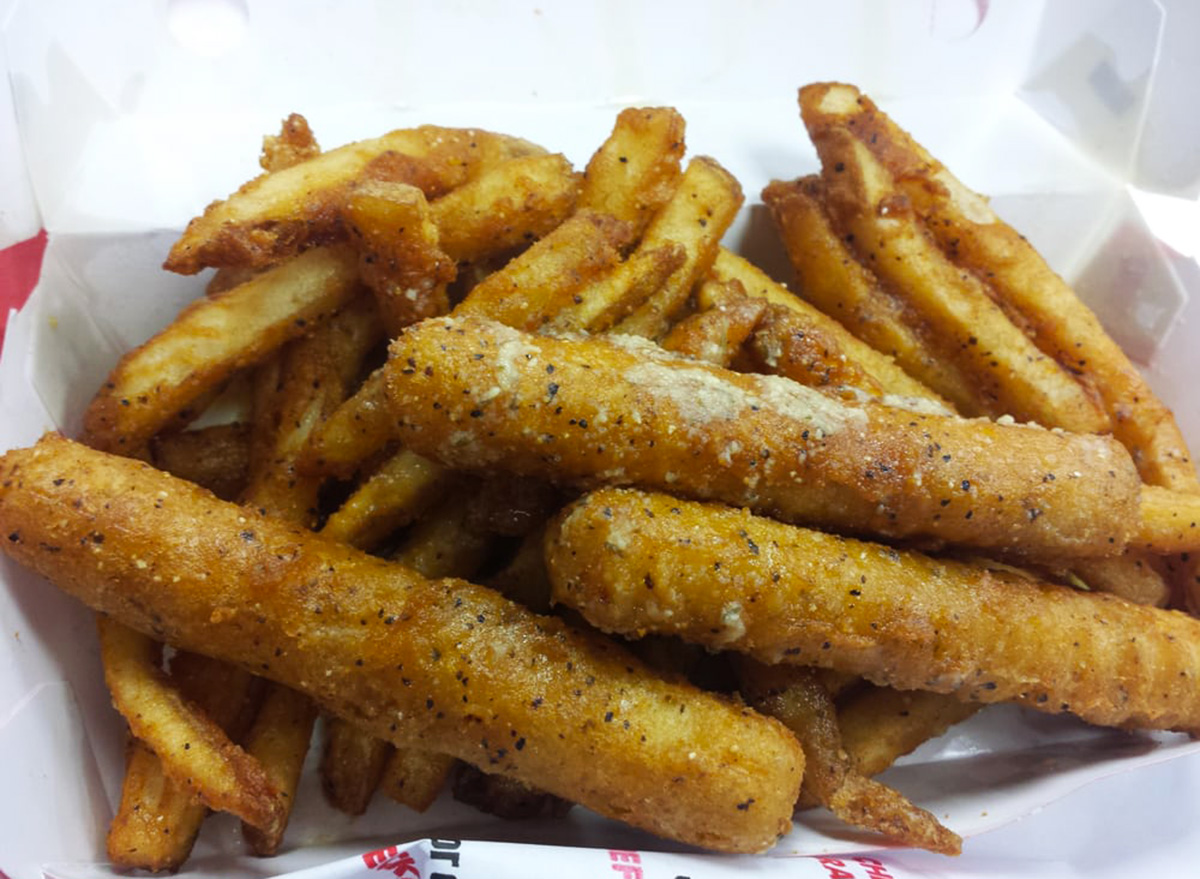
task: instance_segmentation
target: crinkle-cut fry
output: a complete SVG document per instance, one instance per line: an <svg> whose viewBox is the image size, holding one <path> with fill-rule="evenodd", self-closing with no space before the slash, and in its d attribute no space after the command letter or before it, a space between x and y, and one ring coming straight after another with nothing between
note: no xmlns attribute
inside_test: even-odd
<svg viewBox="0 0 1200 879"><path fill-rule="evenodd" d="M739 280L748 295L767 299L772 305L785 308L792 313L797 324L792 330L814 335L829 350L831 359L855 364L886 393L915 398L932 396L939 399L930 388L901 368L894 359L851 334L844 326L772 279L742 257L721 247L710 274L719 281ZM853 376L847 367L845 379Z"/></svg>
<svg viewBox="0 0 1200 879"><path fill-rule="evenodd" d="M1183 491L1200 491L1200 482L1184 440L1170 410L1163 404L1092 312L1022 236L993 212L985 198L969 189L855 87L842 84L818 82L800 91L801 110L810 129L833 125L845 126L892 174L950 260L983 279L999 303L1045 354L1055 359L1095 396L1111 418L1113 435L1129 449L1146 483Z"/></svg>
<svg viewBox="0 0 1200 879"><path fill-rule="evenodd" d="M297 458L296 467L300 472L316 476L333 476L344 478L351 476L363 462L385 447L395 434L393 419L387 404L382 369L377 369L365 380L355 393L330 414L328 418L313 430L308 442Z"/></svg>
<svg viewBox="0 0 1200 879"><path fill-rule="evenodd" d="M638 248L624 261L614 269L578 291L574 300L566 304L554 314L546 325L547 330L559 332L604 332L618 323L664 285L671 276L684 265L687 259L687 252L682 244L668 243L659 246Z"/></svg>
<svg viewBox="0 0 1200 879"><path fill-rule="evenodd" d="M823 205L821 178L813 176L790 182L773 181L761 194L771 213L795 274L798 294L872 348L890 357L903 372L952 401L966 415L983 414L975 398L972 381L955 360L942 356L916 326L911 326L902 303L884 288L879 278L867 267L834 228Z"/></svg>
<svg viewBox="0 0 1200 879"><path fill-rule="evenodd" d="M318 711L310 697L288 687L272 683L268 687L257 715L243 743L245 751L259 761L287 806L287 812L278 826L264 830L243 822L241 834L250 848L257 856L271 856L277 853L282 842L291 810L294 806L302 768L309 748Z"/></svg>
<svg viewBox="0 0 1200 879"><path fill-rule="evenodd" d="M581 185L580 177L561 153L514 158L489 169L470 182L431 202L430 215L439 232L438 246L448 256L459 263L480 261L525 246L543 237L568 218L575 208Z"/></svg>
<svg viewBox="0 0 1200 879"><path fill-rule="evenodd" d="M322 152L305 116L297 113L292 113L282 121L279 135L264 135L259 163L263 170L269 173L283 170L314 158Z"/></svg>
<svg viewBox="0 0 1200 879"><path fill-rule="evenodd" d="M250 824L267 829L279 823L282 807L278 793L257 762L232 742L220 727L185 699L167 682L156 664L158 646L148 636L123 624L120 620L99 615L97 619L105 677L115 705L128 722L131 733L150 747L159 757L166 775L185 786L209 808L231 812Z"/></svg>
<svg viewBox="0 0 1200 879"><path fill-rule="evenodd" d="M612 270L620 261L619 249L631 241L631 226L601 213L579 211L501 269L480 282L454 310L457 315L482 315L506 324L529 330L537 329L547 322L583 288Z"/></svg>
<svg viewBox="0 0 1200 879"><path fill-rule="evenodd" d="M445 754L406 747L397 747L390 755L379 784L380 790L391 799L418 812L424 812L431 806L445 785L455 765L455 758Z"/></svg>
<svg viewBox="0 0 1200 879"><path fill-rule="evenodd" d="M732 363L754 330L767 307L765 300L746 297L738 281L726 282L705 281L701 286L701 290L712 287L737 288L733 294L716 294L710 289L707 294L710 298L724 297L725 301L703 311L689 316L675 324L660 343L664 349L686 357L725 367Z"/></svg>
<svg viewBox="0 0 1200 879"><path fill-rule="evenodd" d="M687 261L670 275L664 284L630 314L616 325L615 332L655 339L662 336L683 309L694 285L708 270L716 257L722 239L745 199L737 180L715 160L705 156L697 156L690 161L672 196L654 216L644 233L640 247L649 250L673 243L684 245Z"/></svg>
<svg viewBox="0 0 1200 879"><path fill-rule="evenodd" d="M435 197L471 180L500 161L545 151L527 141L483 131L424 126L394 131L378 138L356 142L315 156L309 160L251 180L226 199L214 202L189 224L172 249L163 267L175 272L192 275L205 267L242 266L263 267L317 245L345 237L339 214L348 186L361 179L378 179L417 186L428 197Z"/></svg>
<svg viewBox="0 0 1200 879"><path fill-rule="evenodd" d="M618 114L612 133L588 161L579 207L605 213L633 224L636 237L640 236L655 214L673 195L679 183L685 146L685 120L675 109L669 108L627 108Z"/></svg>
<svg viewBox="0 0 1200 879"><path fill-rule="evenodd" d="M127 353L112 371L89 406L84 419L85 437L96 448L112 451L136 450L165 427L185 424L198 414L193 404L215 390L239 369L262 362L282 345L341 308L359 288L353 256L346 249L314 249L268 271L217 298L202 299L186 307L172 323L145 344Z"/></svg>
<svg viewBox="0 0 1200 879"><path fill-rule="evenodd" d="M1073 431L1092 433L1107 431L1111 426L1109 417L1062 365L1039 350L1025 333L1011 322L978 278L954 265L946 258L886 169L846 128L832 127L811 133L822 161L827 207L839 231L853 236L851 247L903 302L910 319L924 327L942 357L955 361L976 387L976 400L987 414L1057 425Z"/></svg>
<svg viewBox="0 0 1200 879"><path fill-rule="evenodd" d="M837 718L843 747L855 771L866 777L874 777L890 767L897 759L910 753L925 742L943 734L952 726L967 719L984 706L980 703L964 702L951 695L917 690L900 691L889 687L870 686L838 701Z"/></svg>
<svg viewBox="0 0 1200 879"><path fill-rule="evenodd" d="M242 422L233 422L155 436L150 445L151 459L156 467L205 487L224 500L233 500L241 494L245 485L249 460L249 424Z"/></svg>
<svg viewBox="0 0 1200 879"><path fill-rule="evenodd" d="M744 652L763 662L814 665L858 674L877 684L953 694L961 700L984 703L1012 701L1049 713L1069 712L1098 725L1200 731L1200 622L1186 615L962 563L782 524L741 510L632 490L604 489L565 510L547 536L547 557L556 601L572 606L605 632L673 634L706 647Z"/></svg>
<svg viewBox="0 0 1200 879"><path fill-rule="evenodd" d="M325 723L325 744L320 767L322 786L327 801L336 809L351 816L359 816L365 812L380 782L392 747L390 743L346 720L335 717L327 717Z"/></svg>
<svg viewBox="0 0 1200 879"><path fill-rule="evenodd" d="M883 834L893 842L947 854L960 854L962 838L946 828L929 812L916 806L899 792L858 772L843 746L838 716L833 700L813 669L794 666L768 666L743 657L735 665L741 694L754 709L782 721L797 737L805 751L806 772L802 790L846 823Z"/></svg>
<svg viewBox="0 0 1200 879"><path fill-rule="evenodd" d="M864 401L849 403L776 376L746 375L679 358L646 341L627 337L559 338L526 334L483 319L439 318L415 325L393 341L387 371L389 398L406 447L452 468L505 470L576 485L635 484L752 507L784 519L895 537L920 537L1036 555L1116 555L1123 549L1137 517L1139 479L1125 449L1110 438L932 414Z"/></svg>
<svg viewBox="0 0 1200 879"><path fill-rule="evenodd" d="M0 528L5 552L93 607L138 630L161 630L169 643L262 671L265 676L308 692L323 708L404 746L432 746L490 771L500 771L599 812L672 839L724 851L764 851L788 828L803 769L803 754L783 727L720 697L655 677L618 645L525 610L487 589L457 580L428 581L407 569L239 507L139 462L103 453L49 434L32 448L7 452L0 460ZM194 540L195 522L204 522L205 541Z"/></svg>
<svg viewBox="0 0 1200 879"><path fill-rule="evenodd" d="M433 504L445 489L447 475L443 467L406 449L402 449L382 464L326 521L321 531L327 537L362 548L373 548L397 530L412 522Z"/></svg>
<svg viewBox="0 0 1200 879"><path fill-rule="evenodd" d="M455 262L440 249L438 228L424 194L416 187L397 182L365 180L348 187L343 210L350 240L359 252L359 275L375 296L384 325L393 336L404 326L421 319L446 313L449 309L446 286L455 278Z"/></svg>
<svg viewBox="0 0 1200 879"><path fill-rule="evenodd" d="M176 870L187 859L208 809L196 796L191 787L166 775L159 757L143 742L131 737L129 741L121 799L107 836L107 854L114 865L123 869ZM252 676L247 672L195 654L180 652L172 658L170 681L184 697L190 699L233 739L239 738L248 721L251 707Z"/></svg>
<svg viewBox="0 0 1200 879"><path fill-rule="evenodd" d="M1143 485L1141 489L1141 500L1138 520L1129 541L1131 548L1143 549L1158 554L1187 553L1193 552L1200 532L1200 496L1189 492L1175 491L1155 486Z"/></svg>
<svg viewBox="0 0 1200 879"><path fill-rule="evenodd" d="M507 820L525 820L541 818L562 818L569 812L573 804L553 795L506 776L488 773L474 766L460 763L454 769L451 788L455 799L472 806L483 812Z"/></svg>

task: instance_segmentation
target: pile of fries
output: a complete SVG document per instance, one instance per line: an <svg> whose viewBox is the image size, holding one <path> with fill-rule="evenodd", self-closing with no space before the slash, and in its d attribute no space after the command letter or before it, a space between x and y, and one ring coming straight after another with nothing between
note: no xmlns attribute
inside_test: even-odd
<svg viewBox="0 0 1200 879"><path fill-rule="evenodd" d="M852 85L816 84L800 89L801 114L823 163L820 174L770 185L763 194L797 274L794 293L720 243L744 202L739 182L711 157L685 158L684 121L674 109L626 109L581 173L562 156L506 134L425 126L323 152L300 115L263 143L263 174L192 220L164 264L185 275L215 268L205 296L116 366L87 409L82 444L54 436L4 456L0 511L5 550L96 609L106 681L130 731L123 796L108 836L108 856L118 868L178 869L211 809L237 815L251 853L278 853L318 720L324 794L342 812L362 815L378 791L420 812L444 791L505 818L563 815L575 802L666 837L721 851L763 851L789 828L793 810L816 806L897 843L957 854L959 836L876 777L901 756L992 702L1014 702L1108 726L1200 731L1200 581L1187 554L1200 549L1200 483L1175 421L1089 311L1017 233ZM193 422L218 409L242 415L202 428Z"/></svg>

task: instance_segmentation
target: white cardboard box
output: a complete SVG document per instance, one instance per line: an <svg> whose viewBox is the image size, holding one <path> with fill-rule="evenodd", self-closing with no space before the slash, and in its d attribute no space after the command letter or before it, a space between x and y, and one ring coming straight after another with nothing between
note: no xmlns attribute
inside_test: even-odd
<svg viewBox="0 0 1200 879"><path fill-rule="evenodd" d="M161 327L204 281L167 275L158 268L173 237L193 214L255 173L259 139L291 110L303 112L326 147L425 121L493 128L536 140L583 165L623 105L671 103L687 117L689 153L714 155L743 181L749 204L727 241L785 279L787 273L756 193L771 178L797 176L817 168L794 103L797 85L819 79L844 79L860 86L1034 241L1095 307L1200 445L1200 400L1189 388L1199 367L1200 274L1193 259L1200 185L1200 119L1192 89L1199 66L1189 53L1200 30L1200 11L1189 3L924 0L909 3L649 2L358 3L185 0L100 4L10 0L3 26L9 81L0 120L0 246L44 226L51 236L39 288L11 324L0 364L0 449L30 443L47 427L77 430L79 413L119 353ZM80 864L103 858L103 835L119 790L122 730L100 681L90 613L4 559L0 566L0 786L0 871L17 879L37 876L43 863ZM1174 770L1140 768L1091 788L1162 813L1156 830L1194 812L1200 761L1182 738L1098 733L1066 720L992 709L905 761L888 777L966 836L1000 827L1093 780L1175 757ZM288 840L306 845L269 862L242 858L233 821L210 819L187 875L270 875L427 834L664 851L676 848L580 813L560 824L500 824L449 802L420 817L382 802L354 825L325 807L315 784L305 786ZM1109 833L1086 846L1071 835L1072 815L1098 820L1109 813L1082 792L1064 816L1052 812L971 842L958 865L908 853L895 860L929 870L1006 874L1002 856L1085 862L1097 876L1153 838L1167 867L1200 847L1195 823L1171 835ZM823 821L785 840L773 855L866 850L872 843ZM795 870L785 860L760 859L753 869L773 875ZM535 875L560 873L549 851L537 857ZM91 868L65 865L55 875L93 875ZM1139 781L1171 786L1167 801ZM1010 838L1026 852L995 846Z"/></svg>

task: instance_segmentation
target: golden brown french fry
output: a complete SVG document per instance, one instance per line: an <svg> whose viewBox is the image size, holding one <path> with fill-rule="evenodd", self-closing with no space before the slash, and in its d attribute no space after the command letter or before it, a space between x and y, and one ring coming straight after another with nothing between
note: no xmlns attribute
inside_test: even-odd
<svg viewBox="0 0 1200 879"><path fill-rule="evenodd" d="M687 258L687 250L676 242L648 248L640 247L612 271L598 278L578 291L574 299L556 312L547 324L548 329L561 332L606 331L619 322L661 288L673 274L683 266Z"/></svg>
<svg viewBox="0 0 1200 879"><path fill-rule="evenodd" d="M407 450L402 450L382 464L326 521L322 531L325 536L362 548L373 548L397 530L410 523L437 500L445 488L446 473L443 467Z"/></svg>
<svg viewBox="0 0 1200 879"><path fill-rule="evenodd" d="M427 197L435 197L467 182L494 164L511 158L544 152L527 141L477 130L426 126L398 131L331 150L299 164L254 178L227 199L211 203L202 215L193 219L170 252L164 268L190 275L207 266L267 266L316 245L342 239L344 235L339 219L347 188L363 178L416 185Z"/></svg>
<svg viewBox="0 0 1200 879"><path fill-rule="evenodd" d="M977 388L975 401L986 414L1055 425L1082 433L1106 432L1111 426L1108 416L1062 366L1039 350L1020 328L1014 326L978 278L954 265L945 257L887 171L861 142L845 127L814 129L812 136L822 160L827 206L840 232L853 236L851 247L901 299L912 318L928 328L929 339L937 345L941 357L955 360Z"/></svg>
<svg viewBox="0 0 1200 879"><path fill-rule="evenodd" d="M778 719L796 734L805 752L807 770L802 789L846 823L883 834L893 842L947 854L960 854L962 838L946 828L929 812L916 806L899 792L857 771L843 746L838 715L831 697L812 669L792 666L769 666L744 658L735 663L742 695L754 709Z"/></svg>
<svg viewBox="0 0 1200 879"><path fill-rule="evenodd" d="M575 208L580 188L580 177L561 153L521 157L503 162L430 204L430 215L439 232L438 244L442 251L457 262L475 262L528 245L549 233L569 216Z"/></svg>
<svg viewBox="0 0 1200 879"><path fill-rule="evenodd" d="M612 133L591 158L586 170L578 207L604 213L633 224L635 237L639 237L657 211L671 198L679 183L681 162L685 149L685 120L673 108L627 108L618 114Z"/></svg>
<svg viewBox="0 0 1200 879"><path fill-rule="evenodd" d="M664 349L690 358L725 367L731 364L767 309L767 303L762 299L746 297L738 281L726 282L707 281L703 283L701 289L714 287L731 288L736 284L736 292L719 294L709 288L707 296L724 298L724 302L687 317L675 324L660 343Z"/></svg>
<svg viewBox="0 0 1200 879"><path fill-rule="evenodd" d="M1024 237L1000 219L981 196L966 187L854 86L821 82L801 89L800 104L809 130L843 124L896 179L899 189L910 199L932 235L955 264L983 279L1001 306L1045 354L1059 362L1100 401L1111 419L1112 434L1130 450L1146 484L1193 492L1200 491L1195 468L1172 413L1155 394L1088 307L1048 265Z"/></svg>
<svg viewBox="0 0 1200 879"><path fill-rule="evenodd" d="M902 304L884 286L833 227L823 204L821 178L813 176L789 182L773 181L762 192L789 257L794 272L799 295L845 327L877 351L890 356L907 373L952 402L958 410L968 415L985 414L976 399L971 379L955 360L942 356L917 326L908 325Z"/></svg>
<svg viewBox="0 0 1200 879"><path fill-rule="evenodd" d="M1069 582L1076 583L1080 581L1090 590L1112 594L1134 603L1160 607L1168 606L1171 596L1170 587L1157 567L1157 557L1143 552L1128 549L1123 555L1112 558L1095 560L1079 559L1068 563L1069 573L1057 575Z"/></svg>
<svg viewBox="0 0 1200 879"><path fill-rule="evenodd" d="M451 467L492 467L569 484L630 483L754 508L786 520L896 537L923 537L1032 555L1106 556L1120 554L1136 522L1140 481L1125 449L1109 438L936 414L863 401L847 403L777 376L746 375L679 358L644 340L614 337L556 338L526 334L490 321L440 317L411 327L393 342L387 370L389 397L405 446Z"/></svg>
<svg viewBox="0 0 1200 879"><path fill-rule="evenodd" d="M1143 485L1141 491L1140 516L1130 540L1131 547L1141 548L1159 554L1185 553L1194 552L1197 536L1200 532L1200 496L1189 492L1173 491L1155 486Z"/></svg>
<svg viewBox="0 0 1200 879"><path fill-rule="evenodd" d="M106 679L116 707L126 719L134 736L146 743L160 757L165 775L184 785L209 808L231 812L252 825L269 830L279 822L283 808L277 791L267 778L260 764L235 745L220 727L180 696L157 668L158 645L143 634L101 615L97 622Z"/></svg>
<svg viewBox="0 0 1200 879"><path fill-rule="evenodd" d="M661 337L683 308L694 284L706 273L716 257L721 238L732 222L744 199L740 184L716 160L701 156L690 161L671 198L654 217L644 233L640 248L651 250L670 244L681 244L686 250L686 262L673 272L661 287L616 326L615 332L655 339Z"/></svg>
<svg viewBox="0 0 1200 879"><path fill-rule="evenodd" d="M749 295L767 299L772 305L785 308L795 316L783 322L788 332L798 332L821 340L821 352L829 351L830 369L837 363L854 364L886 393L915 398L931 396L932 390L901 368L892 358L851 334L839 323L775 282L763 272L743 258L721 247L711 272L715 279L725 281L738 280ZM848 366L840 370L848 382L854 372Z"/></svg>
<svg viewBox="0 0 1200 879"><path fill-rule="evenodd" d="M415 320L446 313L449 309L446 287L455 277L454 261L439 248L439 231L421 189L406 184L382 181L364 181L349 187L343 209L351 241L359 251L359 274L375 295L384 324L391 336Z"/></svg>
<svg viewBox="0 0 1200 879"><path fill-rule="evenodd" d="M260 762L273 786L278 790L287 808L283 818L275 827L262 829L243 822L242 835L252 851L258 856L271 856L278 852L293 807L302 769L310 744L318 710L310 698L288 687L272 683L268 687L257 715L243 743L245 751Z"/></svg>
<svg viewBox="0 0 1200 879"><path fill-rule="evenodd" d="M418 812L424 812L429 808L445 786L456 761L448 755L406 747L399 747L394 749L387 762L379 785L381 790L392 799Z"/></svg>
<svg viewBox="0 0 1200 879"><path fill-rule="evenodd" d="M393 420L386 402L382 370L376 370L363 383L353 395L329 415L327 419L314 429L304 449L300 452L296 465L300 472L315 476L326 475L344 478L351 476L365 460L385 447L395 434Z"/></svg>
<svg viewBox="0 0 1200 879"><path fill-rule="evenodd" d="M232 500L240 495L245 486L249 457L249 425L245 423L228 423L191 430L157 435L151 442L151 458L156 467L205 487L224 500Z"/></svg>
<svg viewBox="0 0 1200 879"><path fill-rule="evenodd" d="M278 172L314 158L322 152L306 119L302 114L292 113L282 121L280 134L264 136L259 163L265 172Z"/></svg>
<svg viewBox="0 0 1200 879"><path fill-rule="evenodd" d="M535 616L487 589L456 580L427 581L414 572L213 497L210 493L139 463L49 435L31 449L9 451L0 460L0 532L5 553L120 622L148 631L161 624L179 649L202 648L216 657L252 668L313 695L324 709L360 723L400 745L432 745L482 768L501 772L646 830L720 851L762 851L787 831L803 768L803 753L780 725L703 691L655 677L620 646L570 628L555 618ZM202 553L193 537L197 521L206 523ZM736 808L753 797L753 808Z"/></svg>
<svg viewBox="0 0 1200 879"><path fill-rule="evenodd" d="M123 869L176 870L187 859L208 809L196 796L190 785L165 775L161 759L143 742L131 737L129 741L121 799L107 836L108 855L114 865ZM191 700L233 739L237 739L245 729L249 716L252 676L245 671L195 654L180 652L172 658L170 680L184 697Z"/></svg>
<svg viewBox="0 0 1200 879"><path fill-rule="evenodd" d="M901 691L886 687L869 686L838 702L837 719L842 745L855 771L866 777L874 777L889 767L900 757L910 753L923 743L942 734L953 725L964 720L984 706L978 703L963 702L951 695L922 691Z"/></svg>
<svg viewBox="0 0 1200 879"><path fill-rule="evenodd" d="M493 542L492 537L471 527L474 501L470 487L451 493L433 510L416 522L396 552L392 555L392 559L430 578L472 576L486 559Z"/></svg>
<svg viewBox="0 0 1200 879"><path fill-rule="evenodd" d="M571 605L605 632L672 634L702 646L745 652L761 661L830 667L900 689L926 689L974 702L1012 701L1049 713L1069 712L1098 725L1195 731L1200 727L1200 695L1193 683L1200 670L1200 622L1186 615L984 568L786 525L740 510L631 490L604 489L563 512L547 538L547 558L556 600Z"/></svg>
<svg viewBox="0 0 1200 879"><path fill-rule="evenodd" d="M347 721L336 717L327 717L325 725L325 743L320 770L322 785L326 798L333 807L355 817L364 813L380 781L391 750L390 743Z"/></svg>
<svg viewBox="0 0 1200 879"><path fill-rule="evenodd" d="M587 211L579 211L507 265L478 284L454 310L457 315L485 315L500 322L525 329L538 329L566 304L572 302L578 291L616 266L620 260L619 249L631 240L631 226L606 215Z"/></svg>
<svg viewBox="0 0 1200 879"><path fill-rule="evenodd" d="M348 250L322 248L311 251L266 272L215 299L202 299L185 308L172 324L143 345L126 354L110 374L85 413L84 428L88 442L98 448L120 452L135 452L157 433L170 426L184 426L199 413L192 406L223 383L239 369L262 362L287 341L302 334L348 302L359 284L353 258Z"/></svg>

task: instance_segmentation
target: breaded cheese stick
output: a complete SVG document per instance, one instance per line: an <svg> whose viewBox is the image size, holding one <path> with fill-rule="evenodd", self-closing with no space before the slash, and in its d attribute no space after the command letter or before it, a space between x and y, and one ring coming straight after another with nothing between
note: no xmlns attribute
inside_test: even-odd
<svg viewBox="0 0 1200 879"><path fill-rule="evenodd" d="M8 553L99 611L177 647L205 652L307 693L325 709L399 745L437 749L493 772L506 774L662 836L723 851L762 851L788 828L803 769L803 753L784 727L743 707L681 683L662 681L622 648L515 605L489 589L453 579L430 581L412 571L226 502L137 461L110 456L50 434L33 447L0 457L0 524Z"/></svg>
<svg viewBox="0 0 1200 879"><path fill-rule="evenodd" d="M947 693L974 702L1015 701L1049 713L1069 712L1099 725L1200 731L1200 622L1182 613L1141 606L1098 593L1085 593L996 571L786 525L740 510L631 490L609 489L595 492L564 511L547 533L547 560L556 600L577 609L596 627L629 635L668 634L711 648L741 651L769 664L783 661L853 672L882 685Z"/></svg>
<svg viewBox="0 0 1200 879"><path fill-rule="evenodd" d="M780 377L747 375L673 356L648 343L628 338L549 338L529 335L483 319L438 318L412 326L393 342L385 381L404 447L454 468L494 467L575 484L636 484L750 507L790 521L897 537L925 537L1028 554L1111 555L1120 551L1138 517L1138 477L1127 452L1111 439L913 411L867 402L850 404Z"/></svg>

